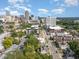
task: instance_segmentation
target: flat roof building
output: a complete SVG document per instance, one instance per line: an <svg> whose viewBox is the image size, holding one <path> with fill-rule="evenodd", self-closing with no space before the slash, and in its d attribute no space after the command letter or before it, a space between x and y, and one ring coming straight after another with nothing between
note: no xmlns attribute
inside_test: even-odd
<svg viewBox="0 0 79 59"><path fill-rule="evenodd" d="M6 10L6 16L10 16L10 11Z"/></svg>
<svg viewBox="0 0 79 59"><path fill-rule="evenodd" d="M46 26L56 26L56 18L54 17L47 17L46 20Z"/></svg>

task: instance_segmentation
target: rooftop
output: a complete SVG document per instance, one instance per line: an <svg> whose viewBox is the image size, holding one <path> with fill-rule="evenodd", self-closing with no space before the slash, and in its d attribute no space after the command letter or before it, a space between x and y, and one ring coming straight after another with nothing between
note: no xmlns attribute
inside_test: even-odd
<svg viewBox="0 0 79 59"><path fill-rule="evenodd" d="M50 29L58 30L65 29L59 26L49 26L49 30Z"/></svg>

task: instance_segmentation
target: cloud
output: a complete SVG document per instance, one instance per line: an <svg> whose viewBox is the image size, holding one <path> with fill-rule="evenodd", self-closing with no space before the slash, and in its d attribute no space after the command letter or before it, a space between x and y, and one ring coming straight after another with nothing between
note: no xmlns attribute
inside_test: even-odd
<svg viewBox="0 0 79 59"><path fill-rule="evenodd" d="M65 3L69 6L78 6L79 2L79 0L65 0Z"/></svg>
<svg viewBox="0 0 79 59"><path fill-rule="evenodd" d="M27 11L31 12L31 9L26 7L25 5L15 4L16 5L11 6L13 5L8 6L2 9L5 10L1 12L3 12L3 14L5 14L5 12L4 11L8 10L9 11L11 12L11 15L18 15L23 14L23 12L27 10Z"/></svg>
<svg viewBox="0 0 79 59"><path fill-rule="evenodd" d="M21 3L24 3L24 0L17 0Z"/></svg>
<svg viewBox="0 0 79 59"><path fill-rule="evenodd" d="M50 12L46 9L38 9L38 11L37 15L40 16L45 16L50 14L47 12Z"/></svg>
<svg viewBox="0 0 79 59"><path fill-rule="evenodd" d="M59 5L62 7L65 7L65 4L64 3Z"/></svg>
<svg viewBox="0 0 79 59"><path fill-rule="evenodd" d="M18 11L10 11L10 14L15 16L16 14L16 16L20 15Z"/></svg>
<svg viewBox="0 0 79 59"><path fill-rule="evenodd" d="M5 11L0 11L0 15L5 15Z"/></svg>
<svg viewBox="0 0 79 59"><path fill-rule="evenodd" d="M30 0L26 0L26 1L28 4Z"/></svg>
<svg viewBox="0 0 79 59"><path fill-rule="evenodd" d="M31 4L27 4L27 6L31 8L33 6Z"/></svg>
<svg viewBox="0 0 79 59"><path fill-rule="evenodd" d="M60 14L64 13L64 8L55 8L57 9L53 9L51 12L55 14Z"/></svg>
<svg viewBox="0 0 79 59"><path fill-rule="evenodd" d="M9 0L7 1L11 4L16 4L17 1L18 3L18 0Z"/></svg>
<svg viewBox="0 0 79 59"><path fill-rule="evenodd" d="M0 16L1 14L5 15L5 11L7 10L11 12L11 15L18 15L23 14L23 12L27 10L27 11L31 12L31 6L32 8L31 4L27 4L27 8L26 5L24 2L25 1L27 1L25 0L6 0L11 4L3 8L2 12L0 8ZM28 1L30 0L27 0ZM19 12L20 12L20 13L19 14Z"/></svg>
<svg viewBox="0 0 79 59"><path fill-rule="evenodd" d="M9 0L7 1L11 4L16 4L17 2L22 3L25 1L23 0Z"/></svg>
<svg viewBox="0 0 79 59"><path fill-rule="evenodd" d="M60 0L49 0L49 3L52 4L54 3L52 2L56 3L60 2L58 1Z"/></svg>
<svg viewBox="0 0 79 59"><path fill-rule="evenodd" d="M31 9L26 7L22 8L26 11L26 10L30 12L31 12Z"/></svg>
<svg viewBox="0 0 79 59"><path fill-rule="evenodd" d="M10 6L8 6L3 9L6 10L10 11Z"/></svg>
<svg viewBox="0 0 79 59"><path fill-rule="evenodd" d="M38 11L44 13L48 13L48 10L46 9L38 9Z"/></svg>
<svg viewBox="0 0 79 59"><path fill-rule="evenodd" d="M60 0L54 0L54 2L58 2Z"/></svg>
<svg viewBox="0 0 79 59"><path fill-rule="evenodd" d="M5 15L5 13L4 9L0 9L0 15Z"/></svg>
<svg viewBox="0 0 79 59"><path fill-rule="evenodd" d="M19 10L21 9L25 11L26 10L30 12L31 12L31 9L26 7L23 5L15 4L17 5L13 6Z"/></svg>
<svg viewBox="0 0 79 59"><path fill-rule="evenodd" d="M12 7L10 6L6 7L4 9L0 10L0 15L5 15L6 14L6 10L8 10L9 11L11 15L15 15L16 16L20 15L19 11L18 10L14 10L10 8Z"/></svg>

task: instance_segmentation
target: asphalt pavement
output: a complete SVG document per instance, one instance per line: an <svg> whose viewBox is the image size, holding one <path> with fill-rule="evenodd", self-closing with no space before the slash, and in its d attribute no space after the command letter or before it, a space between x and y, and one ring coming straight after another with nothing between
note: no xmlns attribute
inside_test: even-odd
<svg viewBox="0 0 79 59"><path fill-rule="evenodd" d="M48 44L49 48L51 54L53 59L62 59L62 58L56 47L55 48L54 44L51 44L53 43L49 40Z"/></svg>

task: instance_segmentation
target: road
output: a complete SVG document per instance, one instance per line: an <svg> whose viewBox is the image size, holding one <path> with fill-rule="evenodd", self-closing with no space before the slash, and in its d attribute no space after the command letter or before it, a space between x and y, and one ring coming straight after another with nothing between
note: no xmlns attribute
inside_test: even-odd
<svg viewBox="0 0 79 59"><path fill-rule="evenodd" d="M42 32L42 35L40 35L48 41L47 45L48 43L49 52L52 56L53 59L62 59L62 58L59 52L58 53L58 49L53 45L55 44L51 44L53 43L49 40L50 35L47 35L45 30L40 31ZM57 54L56 52L57 50Z"/></svg>
<svg viewBox="0 0 79 59"><path fill-rule="evenodd" d="M14 51L18 48L19 48L25 44L23 43L27 40L23 37L25 37L24 35L21 39L21 41L19 45L13 44L15 45L13 45L4 52L2 54L0 57L0 59L4 59L4 58L8 52L13 51Z"/></svg>
<svg viewBox="0 0 79 59"><path fill-rule="evenodd" d="M4 48L2 44L2 43L4 39L4 37L6 37L10 35L10 32L5 32L1 34L0 35L0 50L2 50Z"/></svg>
<svg viewBox="0 0 79 59"><path fill-rule="evenodd" d="M5 37L10 35L10 32L5 32L1 34L0 35L0 43L1 45L4 38Z"/></svg>
<svg viewBox="0 0 79 59"><path fill-rule="evenodd" d="M51 54L53 59L62 59L60 54L57 49L54 45L55 44L51 44L53 43L49 40L48 44L49 48Z"/></svg>

